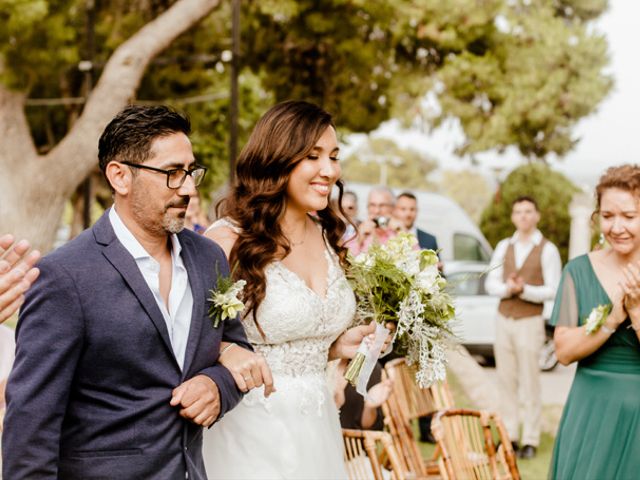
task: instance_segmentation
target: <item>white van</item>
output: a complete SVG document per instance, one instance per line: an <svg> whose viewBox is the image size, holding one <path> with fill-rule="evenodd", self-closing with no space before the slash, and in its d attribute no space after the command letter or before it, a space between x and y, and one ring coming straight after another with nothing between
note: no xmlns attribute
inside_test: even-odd
<svg viewBox="0 0 640 480"><path fill-rule="evenodd" d="M440 250L440 256L443 262L455 260L481 262L490 262L492 248L479 229L460 206L453 200L443 195L424 191L407 189L416 196L418 204L418 216L416 222L417 227L435 236ZM367 197L369 192L375 185L350 182L345 182L345 189L355 192L358 197L359 214L358 218L362 220L367 219ZM396 195L402 193L403 189L391 188Z"/></svg>

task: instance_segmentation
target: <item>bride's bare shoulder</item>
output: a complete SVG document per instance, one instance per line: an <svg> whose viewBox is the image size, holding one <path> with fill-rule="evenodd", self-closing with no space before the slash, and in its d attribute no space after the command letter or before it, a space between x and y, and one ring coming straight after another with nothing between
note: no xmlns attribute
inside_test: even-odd
<svg viewBox="0 0 640 480"><path fill-rule="evenodd" d="M238 238L238 232L231 225L220 225L218 226L214 225L205 232L205 236L217 243L224 251L228 259L233 246Z"/></svg>

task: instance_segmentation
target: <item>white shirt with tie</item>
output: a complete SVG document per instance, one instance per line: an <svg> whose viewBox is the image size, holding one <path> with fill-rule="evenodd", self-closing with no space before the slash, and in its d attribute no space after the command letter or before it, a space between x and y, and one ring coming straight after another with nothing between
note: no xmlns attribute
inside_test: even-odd
<svg viewBox="0 0 640 480"><path fill-rule="evenodd" d="M160 293L159 279L160 265L144 248L122 221L114 206L109 210L109 219L116 236L125 248L133 257L144 279L149 287L164 318L175 357L181 369L183 368L193 308L193 297L186 268L181 257L181 246L176 233L170 236L172 247L172 274L168 305L166 305Z"/></svg>

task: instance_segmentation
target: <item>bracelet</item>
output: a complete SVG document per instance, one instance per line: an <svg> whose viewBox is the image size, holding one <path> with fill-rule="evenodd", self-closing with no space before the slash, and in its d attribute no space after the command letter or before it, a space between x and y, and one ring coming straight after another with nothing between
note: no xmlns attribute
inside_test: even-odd
<svg viewBox="0 0 640 480"><path fill-rule="evenodd" d="M640 327L637 327L632 324L634 323L630 323L630 325L626 328L630 328L637 332L640 331Z"/></svg>
<svg viewBox="0 0 640 480"><path fill-rule="evenodd" d="M227 350L236 345L235 343L230 343L230 344L223 348L220 353L218 358L220 358Z"/></svg>
<svg viewBox="0 0 640 480"><path fill-rule="evenodd" d="M609 327L604 324L602 324L600 328L600 329L608 335L610 335L614 333L615 331L616 330Z"/></svg>

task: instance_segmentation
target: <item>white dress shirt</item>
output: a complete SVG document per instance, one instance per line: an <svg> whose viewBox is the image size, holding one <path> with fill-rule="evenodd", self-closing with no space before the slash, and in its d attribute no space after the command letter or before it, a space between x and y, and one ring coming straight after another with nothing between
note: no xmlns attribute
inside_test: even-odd
<svg viewBox="0 0 640 480"><path fill-rule="evenodd" d="M164 318L175 357L181 369L184 367L184 361L192 314L193 304L193 298L187 272L181 257L181 247L177 235L173 234L170 236L172 244L172 273L169 297L169 305L166 305L160 293L159 279L160 265L144 248L121 220L114 207L109 211L109 219L117 238L132 256L151 291Z"/></svg>
<svg viewBox="0 0 640 480"><path fill-rule="evenodd" d="M503 279L503 266L506 253L510 243L514 246L515 265L518 270L523 264L534 247L540 244L543 238L541 231L537 230L525 241L521 241L517 231L512 237L504 239L498 243L491 259L490 268L485 284L487 292L491 295L503 298L508 296L506 284ZM525 285L523 291L519 296L523 300L535 303L544 303L543 318L550 318L553 307L553 302L561 275L561 259L557 248L552 242L547 241L542 249L541 258L543 285Z"/></svg>

